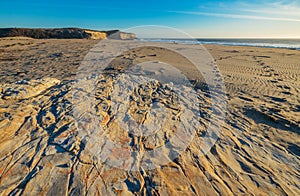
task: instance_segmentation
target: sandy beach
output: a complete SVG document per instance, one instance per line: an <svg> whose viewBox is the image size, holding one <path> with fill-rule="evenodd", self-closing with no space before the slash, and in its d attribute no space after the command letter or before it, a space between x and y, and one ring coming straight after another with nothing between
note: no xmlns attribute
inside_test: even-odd
<svg viewBox="0 0 300 196"><path fill-rule="evenodd" d="M136 171L128 171L113 167L94 159L88 149L107 145L83 140L76 132L76 124L72 110L77 103L73 91L79 69L85 57L99 40L73 39L57 39L1 38L0 44L0 195L31 195L42 194L65 195L230 195L300 195L300 51L287 49L213 45L204 45L215 61L219 69L226 88L227 107L221 133L210 151L203 156L200 152L205 128L209 123L211 98L201 88L197 89L202 102L200 124L193 139L182 153L168 164L152 170ZM160 127L155 137L137 137L130 134L116 122L117 114L113 111L111 99L116 79L114 75L109 72L100 79L95 88L95 112L88 111L101 120L100 124L109 138L122 146L136 148L140 153L163 146L164 142L176 134L176 123L180 121L180 115L184 115L178 105L178 98L168 87L157 82L145 83L133 90L129 113L140 124L159 121L160 118L151 113L152 117L147 117L150 102L157 102L158 106L167 107L164 125ZM158 48L140 48L120 56L110 64L112 71L147 61L163 61L173 65L186 75L191 84L196 86L204 80L200 75L195 74L188 62L166 50ZM110 152L111 156L127 156L125 152ZM174 44L178 48L197 47ZM152 97L154 92L159 94L156 100ZM150 96L147 88L152 88ZM167 148L163 151L170 153ZM188 99L183 103L190 103ZM83 89L79 93L87 91Z"/></svg>

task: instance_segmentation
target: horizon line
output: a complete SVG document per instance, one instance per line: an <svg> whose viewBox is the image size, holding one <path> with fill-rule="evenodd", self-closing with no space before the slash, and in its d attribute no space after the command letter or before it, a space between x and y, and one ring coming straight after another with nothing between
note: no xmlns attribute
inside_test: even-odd
<svg viewBox="0 0 300 196"><path fill-rule="evenodd" d="M138 37L138 39L191 39L189 40L198 39L300 39L300 37L198 37L188 38L180 37L174 38L158 37Z"/></svg>

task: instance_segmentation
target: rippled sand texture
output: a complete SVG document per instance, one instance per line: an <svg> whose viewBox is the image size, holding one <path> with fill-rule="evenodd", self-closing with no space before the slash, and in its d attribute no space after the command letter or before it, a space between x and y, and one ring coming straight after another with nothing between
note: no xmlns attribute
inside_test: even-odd
<svg viewBox="0 0 300 196"><path fill-rule="evenodd" d="M243 195L300 195L300 100L299 96L300 86L300 51L281 49L267 49L251 47L239 47L207 45L206 47L216 61L224 79L227 91L228 105L225 122L218 140L208 153L203 156L200 152L202 142L210 116L210 96L201 84L202 78L189 70L189 63L160 48L134 50L120 57L111 63L111 70L148 60L156 60L173 62L175 67L181 66L199 94L199 102L202 114L198 119L200 123L192 142L180 156L166 165L153 170L129 171L113 167L94 158L89 150L99 146L98 154L110 161L122 156L126 165L126 152L112 151L103 155L104 143L99 144L85 140L76 132L78 126L73 114L73 110L77 95L86 95L86 89L78 89L74 92L78 68L84 57L97 41L89 40L36 40L23 38L0 39L0 98L0 195L30 195L34 194L71 195L142 195L150 194L157 195ZM113 101L111 97L116 84L122 84L122 80L117 83L114 73L108 71L106 75L100 77L95 89L94 110L79 114L99 118L99 126L109 139L122 146L130 146L141 152L161 146L175 134L182 110L177 97L172 91L172 87L155 82L149 83L145 82L132 90L129 113L136 122L142 123L156 122L155 114L147 118L147 111L154 102L159 106L167 108L164 117L166 121L154 137L140 137L132 135L115 121L117 114L112 109ZM164 152L172 153L167 147Z"/></svg>

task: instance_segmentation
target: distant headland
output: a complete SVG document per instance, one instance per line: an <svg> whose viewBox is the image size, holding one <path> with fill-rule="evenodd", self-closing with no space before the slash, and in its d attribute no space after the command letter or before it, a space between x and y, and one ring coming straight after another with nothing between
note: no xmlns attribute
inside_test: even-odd
<svg viewBox="0 0 300 196"><path fill-rule="evenodd" d="M0 38L7 37L28 37L36 39L108 39L112 39L131 40L136 38L136 35L132 33L122 32L120 30L116 30L102 31L85 29L77 28L0 28Z"/></svg>

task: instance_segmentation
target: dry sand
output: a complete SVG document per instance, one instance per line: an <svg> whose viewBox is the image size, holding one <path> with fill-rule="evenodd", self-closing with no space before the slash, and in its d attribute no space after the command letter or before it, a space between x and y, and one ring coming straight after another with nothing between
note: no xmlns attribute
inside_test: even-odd
<svg viewBox="0 0 300 196"><path fill-rule="evenodd" d="M92 40L38 40L22 38L7 38L0 40L0 156L0 195L19 194L87 195L143 195L147 194L162 195L294 195L300 195L300 100L299 96L300 86L300 51L267 48L207 45L205 46L216 61L224 79L228 101L225 122L218 140L208 153L202 157L200 152L203 133L208 121L209 115L201 116L199 128L192 142L180 156L166 165L153 170L133 171L131 172L109 166L93 159L88 149L98 144L84 141L76 134L76 127L72 110L72 91L80 63L88 52L98 41ZM93 115L98 117L109 138L120 145L129 145L142 151L156 148L163 145L165 141L173 136L175 131L168 127L182 114L177 102L177 97L165 86L155 83L145 83L133 91L129 112L133 119L143 124L155 120L155 113L152 118L146 118L149 107L148 103L156 99L148 96L150 90L158 94L157 104L168 108L165 115L166 121L154 138L144 138L132 136L116 123L111 106L113 102L110 98L113 92L115 78L108 73L97 85L95 103L97 107ZM190 70L190 66L186 59L174 56L172 52L157 48L142 48L123 55L110 64L113 68L130 66L132 64L155 60L167 62L181 70L195 86L204 79ZM205 91L199 91L203 103L202 112L208 115L210 100ZM110 157L117 156L127 157L123 152L111 152ZM139 102L141 96L143 101Z"/></svg>

